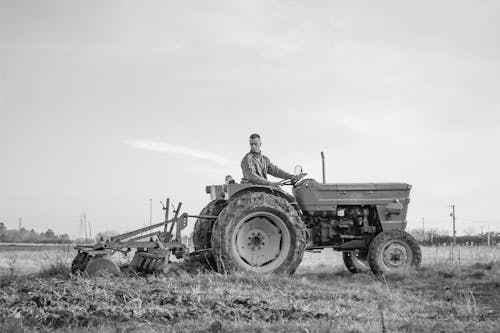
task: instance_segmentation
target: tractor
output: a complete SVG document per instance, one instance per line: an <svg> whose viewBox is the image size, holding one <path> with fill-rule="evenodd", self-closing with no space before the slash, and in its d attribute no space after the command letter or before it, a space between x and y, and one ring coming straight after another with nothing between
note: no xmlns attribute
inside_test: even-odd
<svg viewBox="0 0 500 333"><path fill-rule="evenodd" d="M211 263L219 271L240 270L261 273L276 273L293 274L301 262L305 251L318 252L327 248L342 252L344 264L350 272L357 273L371 270L377 275L393 272L404 272L421 264L421 250L415 239L405 231L411 185L404 183L320 183L313 179L305 179L299 165L294 173L300 173L299 181L283 180L280 185L292 187L293 196L278 186L255 185L247 182L237 183L228 175L225 184L207 186L206 191L211 197L211 201L204 207L195 223L193 237L195 253L211 252Z"/></svg>
<svg viewBox="0 0 500 333"><path fill-rule="evenodd" d="M167 273L171 255L182 260L202 262L206 266L223 273L237 270L259 273L272 273L293 274L301 262L305 251L318 252L327 248L342 252L343 260L348 270L353 273L365 272L371 269L377 276L390 272L405 272L421 264L421 250L415 239L405 231L411 185L404 183L325 183L323 153L323 183L306 177L299 165L295 169L296 178L283 180L276 186L255 185L243 180L238 184L228 175L224 184L205 186L211 200L198 215L180 214L181 202L173 209L174 217L169 219L170 198L162 206L165 216L164 221L103 240L91 245L76 245L77 254L72 263L72 272L92 275L105 274L120 275L125 268L139 274ZM188 218L196 218L193 235L194 252L189 252L188 246L182 243L181 232L188 224ZM112 253L135 254L127 267L120 267L112 260ZM282 189L283 186L292 186L292 194Z"/></svg>

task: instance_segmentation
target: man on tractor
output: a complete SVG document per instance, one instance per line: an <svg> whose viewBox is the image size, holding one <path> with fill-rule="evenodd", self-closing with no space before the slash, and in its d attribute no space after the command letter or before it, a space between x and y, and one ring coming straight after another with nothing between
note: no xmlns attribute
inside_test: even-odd
<svg viewBox="0 0 500 333"><path fill-rule="evenodd" d="M281 185L281 182L272 182L267 179L267 174L283 179L290 179L295 182L299 177L288 173L271 163L270 159L262 154L260 149L262 142L259 134L252 134L249 141L250 145L250 152L245 155L241 163L244 180L257 185L264 185L277 186Z"/></svg>

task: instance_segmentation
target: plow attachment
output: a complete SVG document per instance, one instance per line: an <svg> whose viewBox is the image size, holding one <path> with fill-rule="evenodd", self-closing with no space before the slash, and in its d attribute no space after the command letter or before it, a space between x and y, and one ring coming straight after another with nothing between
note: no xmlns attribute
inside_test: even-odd
<svg viewBox="0 0 500 333"><path fill-rule="evenodd" d="M168 256L163 253L157 253L147 252L139 251L141 252L136 252L129 266L132 271L139 273L149 274L156 273L160 273L164 272L167 266L169 261Z"/></svg>
<svg viewBox="0 0 500 333"><path fill-rule="evenodd" d="M158 274L167 272L171 254L178 259L190 260L190 254L187 247L181 241L181 232L187 225L188 217L216 218L216 216L200 216L190 215L186 213L180 214L181 202L174 211L174 217L169 220L169 210L170 200L166 199L166 204L162 206L165 216L165 221L156 224L112 237L106 241L102 240L93 245L77 245L76 248L78 252L71 265L71 271L74 275L79 272L90 276L103 275L109 275L116 276L127 270L139 274ZM119 252L125 255L131 253L135 249L134 255L129 264L119 267L112 259L112 255ZM199 258L195 252L193 258ZM175 227L175 235L173 233Z"/></svg>

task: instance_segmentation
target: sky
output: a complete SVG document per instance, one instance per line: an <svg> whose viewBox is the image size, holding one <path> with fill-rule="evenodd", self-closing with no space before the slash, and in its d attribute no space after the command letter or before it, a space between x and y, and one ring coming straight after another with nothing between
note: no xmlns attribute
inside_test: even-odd
<svg viewBox="0 0 500 333"><path fill-rule="evenodd" d="M24 228L81 236L80 217L84 211L95 235L98 231L126 231L149 224L149 198L153 203L153 221L162 221L160 201L169 196L174 203L182 201L184 211L196 215L209 200L204 186L223 183L226 174L241 179L240 160L249 149L248 136L255 132L262 135L262 152L281 168L291 172L298 163L310 177L321 181L321 151L325 151L327 183L400 182L412 184L411 201L407 217L410 229L425 227L451 232L450 204L455 204L458 234L500 229L496 203L500 202L500 1L492 1L180 1L52 1L0 0L0 221L15 229L21 216Z"/></svg>

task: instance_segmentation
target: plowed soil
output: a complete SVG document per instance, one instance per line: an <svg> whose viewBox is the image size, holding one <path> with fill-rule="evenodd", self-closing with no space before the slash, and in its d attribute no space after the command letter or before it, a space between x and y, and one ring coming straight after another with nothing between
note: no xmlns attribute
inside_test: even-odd
<svg viewBox="0 0 500 333"><path fill-rule="evenodd" d="M170 332L233 332L237 331L322 332L340 331L361 332L401 331L406 332L438 331L443 332L500 331L500 263L457 266L450 265L426 266L406 275L392 275L380 280L371 274L352 275L344 270L333 272L318 272L313 269L304 270L293 276L263 276L244 274L225 275L182 268L175 275L146 277L134 276L88 278L70 274L65 267L23 277L11 278L3 277L0 286L0 332L47 331L92 332Z"/></svg>

